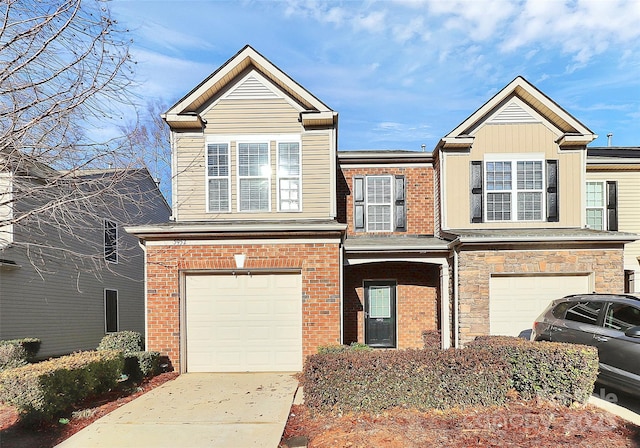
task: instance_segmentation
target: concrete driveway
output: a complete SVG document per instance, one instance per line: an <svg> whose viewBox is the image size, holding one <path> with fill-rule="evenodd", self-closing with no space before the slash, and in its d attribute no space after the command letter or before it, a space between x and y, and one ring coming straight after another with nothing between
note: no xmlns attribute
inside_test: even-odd
<svg viewBox="0 0 640 448"><path fill-rule="evenodd" d="M66 448L75 447L133 447L137 448L154 447L277 447L281 437L298 384L292 373L241 373L237 374L187 373L141 396L93 423L58 446Z"/></svg>

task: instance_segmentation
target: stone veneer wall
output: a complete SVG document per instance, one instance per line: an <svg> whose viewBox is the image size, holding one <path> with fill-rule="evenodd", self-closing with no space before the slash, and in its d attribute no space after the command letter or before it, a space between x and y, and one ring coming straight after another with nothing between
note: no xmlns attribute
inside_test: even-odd
<svg viewBox="0 0 640 448"><path fill-rule="evenodd" d="M339 278L340 270L339 243L282 243L284 244L174 245L161 246L147 245L147 350L154 350L168 356L175 370L180 372L180 339L181 335L180 320L180 270L197 270L236 269L234 254L246 253L245 269L300 269L302 275L303 327L303 357L315 353L320 345L336 344L340 342L340 291Z"/></svg>
<svg viewBox="0 0 640 448"><path fill-rule="evenodd" d="M542 273L561 274L594 272L595 292L621 293L624 287L623 250L618 248L592 249L564 249L529 250L523 249L461 251L459 255L458 275L459 297L459 335L461 344L471 341L477 336L489 334L489 285L491 274L498 273L531 274Z"/></svg>

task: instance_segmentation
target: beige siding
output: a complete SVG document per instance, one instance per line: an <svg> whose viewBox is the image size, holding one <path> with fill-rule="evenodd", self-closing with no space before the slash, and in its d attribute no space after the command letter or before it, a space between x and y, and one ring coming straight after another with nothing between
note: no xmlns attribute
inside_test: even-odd
<svg viewBox="0 0 640 448"><path fill-rule="evenodd" d="M587 181L618 181L618 231L635 233L640 234L640 202L640 171L593 171L590 169L587 173ZM632 270L636 272L635 284L636 282L635 290L640 292L640 266L638 262L638 257L640 257L640 241L636 241L625 245L624 256L625 270Z"/></svg>
<svg viewBox="0 0 640 448"><path fill-rule="evenodd" d="M176 212L178 221L197 221L234 219L272 219L330 218L331 214L331 158L333 154L330 130L306 132L298 121L299 111L283 99L257 99L253 100L222 100L205 114L207 124L203 134L174 134L177 151L177 208ZM264 135L269 141L271 169L271 211L263 213L238 212L237 184L237 142L247 135L254 136ZM301 141L302 161L302 212L278 212L277 189L277 138L283 134ZM231 211L227 213L207 213L206 194L205 148L207 139L215 139L217 135L230 146L231 182Z"/></svg>
<svg viewBox="0 0 640 448"><path fill-rule="evenodd" d="M478 130L470 153L447 153L443 155L444 171L444 186L446 226L451 229L482 228L553 227L581 227L581 199L584 186L582 186L584 151L560 151L555 141L559 137L542 124L485 125ZM542 153L546 159L559 159L559 193L560 223L539 222L478 223L480 224L470 224L470 162L474 160L482 160L486 154L510 154L513 153Z"/></svg>

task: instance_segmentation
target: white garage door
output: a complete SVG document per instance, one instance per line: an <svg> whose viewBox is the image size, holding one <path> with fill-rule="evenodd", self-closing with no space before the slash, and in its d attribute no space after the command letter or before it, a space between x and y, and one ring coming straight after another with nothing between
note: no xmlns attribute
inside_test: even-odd
<svg viewBox="0 0 640 448"><path fill-rule="evenodd" d="M502 335L517 336L523 331L531 329L533 322L548 305L553 300L570 294L585 293L590 292L590 277L586 275L538 275L534 276L492 276L490 280L490 335Z"/></svg>
<svg viewBox="0 0 640 448"><path fill-rule="evenodd" d="M248 274L235 275L192 275L186 277L186 364L188 372L295 371L300 371L302 367L302 296L301 274Z"/></svg>

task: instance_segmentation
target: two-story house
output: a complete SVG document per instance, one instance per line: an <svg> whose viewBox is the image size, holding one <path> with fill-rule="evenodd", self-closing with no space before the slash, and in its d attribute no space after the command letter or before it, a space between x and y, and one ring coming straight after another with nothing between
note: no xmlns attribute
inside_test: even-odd
<svg viewBox="0 0 640 448"><path fill-rule="evenodd" d="M174 181L173 222L128 229L144 241L147 260L147 348L166 353L178 371L300 370L304 359L321 345L360 342L382 348L421 347L423 330L439 330L442 347L460 346L479 334L520 334L551 300L570 292L623 291L623 244L635 239L632 234L586 228L586 146L596 135L521 77L514 80L439 142L432 152L392 151L337 151L337 114L251 47L246 46L163 115L171 130Z"/></svg>
<svg viewBox="0 0 640 448"><path fill-rule="evenodd" d="M122 169L84 170L70 173L56 170L37 162L22 162L17 167L5 162L5 171L0 174L0 339L35 337L42 341L38 357L58 356L80 350L95 349L105 334L122 330L145 332L144 291L144 257L137 238L124 232L124 226L166 222L170 215L170 208L147 169Z"/></svg>

